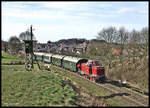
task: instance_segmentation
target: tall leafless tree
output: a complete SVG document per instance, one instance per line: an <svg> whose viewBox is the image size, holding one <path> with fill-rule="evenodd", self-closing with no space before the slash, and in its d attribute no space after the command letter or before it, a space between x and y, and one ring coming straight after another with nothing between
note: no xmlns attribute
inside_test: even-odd
<svg viewBox="0 0 150 108"><path fill-rule="evenodd" d="M19 38L21 40L31 40L31 32L28 31L20 33ZM36 39L33 33L33 40L35 40Z"/></svg>
<svg viewBox="0 0 150 108"><path fill-rule="evenodd" d="M148 48L149 40L148 42L149 38L149 34L148 27L144 27L140 32L141 38L141 44L143 45L144 53L145 51L144 55L147 56L148 56Z"/></svg>
<svg viewBox="0 0 150 108"><path fill-rule="evenodd" d="M120 27L118 31L118 35L119 33L118 37L117 41L118 41L120 48L120 56L119 57L121 65L120 75L120 79L122 82L123 78L121 78L125 75L123 75L124 69L124 64L123 63L124 53L122 52L126 51L125 48L127 45L129 33L126 31L124 27Z"/></svg>
<svg viewBox="0 0 150 108"><path fill-rule="evenodd" d="M134 30L132 32L131 30L130 37L130 44L132 52L131 55L132 53L131 57L132 56L133 63L135 63L135 59L138 57L139 57L140 52L141 48L140 46L141 44L140 40L141 42L140 33L141 32Z"/></svg>
<svg viewBox="0 0 150 108"><path fill-rule="evenodd" d="M111 68L111 64L112 60L111 61L112 56L112 52L111 54L112 48L112 43L115 42L116 42L117 38L117 32L116 28L111 26L112 27L105 28L107 29L104 28L99 32L98 33L97 39L101 40L105 40L107 42L106 46L105 53L106 54L108 58L108 62L109 68Z"/></svg>

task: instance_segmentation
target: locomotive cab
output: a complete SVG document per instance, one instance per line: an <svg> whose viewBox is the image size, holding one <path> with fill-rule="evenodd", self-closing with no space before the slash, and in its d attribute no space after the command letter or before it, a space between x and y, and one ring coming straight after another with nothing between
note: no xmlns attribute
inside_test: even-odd
<svg viewBox="0 0 150 108"><path fill-rule="evenodd" d="M81 71L85 73L86 76L87 74L89 78L93 80L93 79L97 81L103 81L105 79L105 75L104 68L100 62L96 60L89 60L88 62L84 63L81 64Z"/></svg>
<svg viewBox="0 0 150 108"><path fill-rule="evenodd" d="M98 75L103 76L104 74L104 68L101 63L98 62L100 61L93 61L92 63L92 67L93 73L94 75ZM95 72L95 73L94 74L94 72Z"/></svg>

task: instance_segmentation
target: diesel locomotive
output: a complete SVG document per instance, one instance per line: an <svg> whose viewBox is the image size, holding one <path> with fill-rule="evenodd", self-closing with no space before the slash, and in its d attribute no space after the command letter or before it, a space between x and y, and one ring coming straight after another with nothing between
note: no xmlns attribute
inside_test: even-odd
<svg viewBox="0 0 150 108"><path fill-rule="evenodd" d="M42 62L51 64L56 65L58 66L69 70L75 72L80 75L90 80L92 80L96 82L102 82L104 81L106 77L105 76L105 71L103 65L96 60L90 60L83 58L73 57L71 56L61 55L49 53L34 52L35 57L33 58L35 59Z"/></svg>

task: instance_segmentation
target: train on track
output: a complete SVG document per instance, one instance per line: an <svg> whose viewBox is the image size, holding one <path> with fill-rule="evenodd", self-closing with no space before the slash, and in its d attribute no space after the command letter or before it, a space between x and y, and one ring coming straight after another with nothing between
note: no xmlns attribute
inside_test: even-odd
<svg viewBox="0 0 150 108"><path fill-rule="evenodd" d="M83 77L84 77L90 80L97 82L102 82L106 79L104 66L100 63L99 62L98 60L87 60L89 59L75 57L63 55L54 54L50 53L34 52L35 57L33 58L36 59L38 61L46 63L55 65L69 70L75 72Z"/></svg>

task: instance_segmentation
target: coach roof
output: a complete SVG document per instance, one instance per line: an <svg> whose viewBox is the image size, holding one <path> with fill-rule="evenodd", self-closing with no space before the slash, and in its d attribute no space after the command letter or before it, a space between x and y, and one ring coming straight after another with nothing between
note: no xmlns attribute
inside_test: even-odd
<svg viewBox="0 0 150 108"><path fill-rule="evenodd" d="M35 55L44 55L44 53L38 52L34 52Z"/></svg>
<svg viewBox="0 0 150 108"><path fill-rule="evenodd" d="M77 63L78 61L83 60L87 60L87 59L75 57L70 56L66 56L66 58L65 56L63 60L65 60Z"/></svg>
<svg viewBox="0 0 150 108"><path fill-rule="evenodd" d="M66 56L64 55L60 55L56 54L58 55L52 55L52 57L61 59Z"/></svg>
<svg viewBox="0 0 150 108"><path fill-rule="evenodd" d="M54 54L50 53L45 53L44 56L50 56L50 57Z"/></svg>

